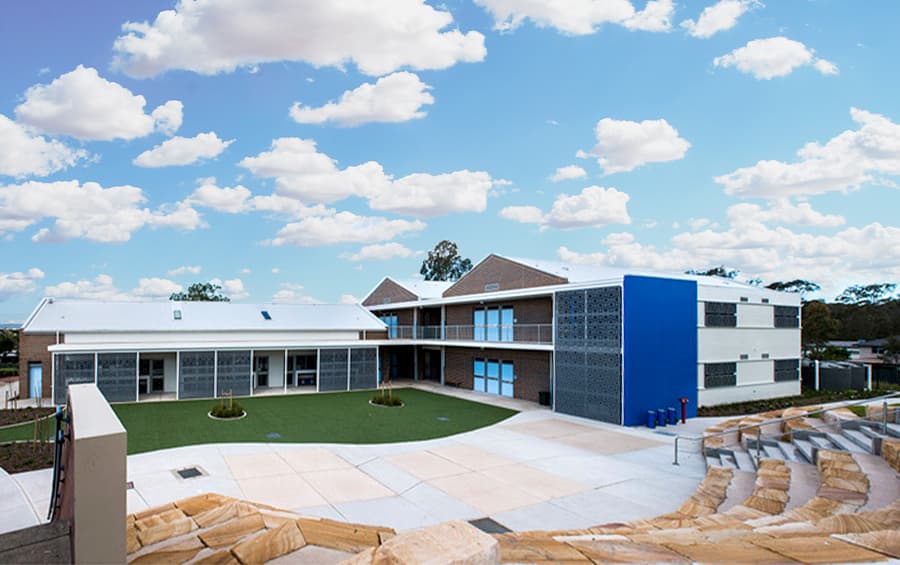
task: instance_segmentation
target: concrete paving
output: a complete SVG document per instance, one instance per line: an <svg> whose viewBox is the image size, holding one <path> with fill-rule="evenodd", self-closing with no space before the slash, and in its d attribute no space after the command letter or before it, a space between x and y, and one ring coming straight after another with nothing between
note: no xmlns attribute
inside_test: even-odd
<svg viewBox="0 0 900 565"><path fill-rule="evenodd" d="M628 429L558 414L530 403L501 399L522 412L496 425L446 438L417 442L371 445L312 444L211 444L176 448L128 456L128 479L134 486L127 494L128 513L202 493L216 492L310 515L387 526L403 531L456 518L466 520L489 517L513 530L578 528L657 515L674 510L694 492L705 471L703 458L683 452L680 466L672 466L672 437L647 430ZM50 470L0 477L0 517L9 517L15 507L28 516L28 526L45 516L50 480ZM175 470L196 466L203 475L183 480ZM470 399L491 401L463 391L440 388ZM0 520L1 531L14 530L15 523ZM43 507L43 516L34 510Z"/></svg>

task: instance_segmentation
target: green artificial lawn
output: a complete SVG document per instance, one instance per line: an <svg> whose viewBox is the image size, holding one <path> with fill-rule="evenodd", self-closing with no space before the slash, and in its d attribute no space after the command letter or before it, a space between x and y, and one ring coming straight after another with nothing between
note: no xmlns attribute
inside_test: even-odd
<svg viewBox="0 0 900 565"><path fill-rule="evenodd" d="M368 403L374 392L365 391L243 398L238 399L248 414L244 419L232 421L214 421L206 413L219 401L209 399L205 400L114 404L113 408L128 432L128 452L132 454L193 444L233 442L342 443L372 444L423 440L447 436L491 425L514 415L516 411L414 389L394 389L394 395L402 398L405 406L398 408L373 406ZM0 430L0 442L18 439L31 439L33 432L32 423ZM281 434L277 439L266 436L274 433Z"/></svg>

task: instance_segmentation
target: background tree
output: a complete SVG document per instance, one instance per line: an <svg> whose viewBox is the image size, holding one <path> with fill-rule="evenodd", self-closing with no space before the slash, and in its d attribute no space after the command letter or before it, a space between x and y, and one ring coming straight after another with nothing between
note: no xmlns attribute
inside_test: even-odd
<svg viewBox="0 0 900 565"><path fill-rule="evenodd" d="M809 359L821 359L827 348L826 343L837 335L839 324L832 316L827 304L821 301L811 301L804 305L802 311L802 340L804 348L809 352Z"/></svg>
<svg viewBox="0 0 900 565"><path fill-rule="evenodd" d="M17 349L18 347L18 333L15 329L5 328L0 330L0 355L4 354Z"/></svg>
<svg viewBox="0 0 900 565"><path fill-rule="evenodd" d="M884 362L896 365L900 364L900 337L896 336L890 336L887 340L882 352L881 357Z"/></svg>
<svg viewBox="0 0 900 565"><path fill-rule="evenodd" d="M816 283L807 280L799 279L795 279L790 281L779 281L771 283L765 287L777 291L796 293L803 295L821 290L821 286Z"/></svg>
<svg viewBox="0 0 900 565"><path fill-rule="evenodd" d="M202 283L198 282L190 285L186 291L178 292L171 294L169 299L175 301L201 301L224 302L230 302L230 298L220 293L222 286L210 282Z"/></svg>
<svg viewBox="0 0 900 565"><path fill-rule="evenodd" d="M740 272L736 270L727 268L723 265L720 266L714 267L704 270L690 270L686 271L686 274L705 276L714 276L729 279L735 279Z"/></svg>
<svg viewBox="0 0 900 565"><path fill-rule="evenodd" d="M427 255L421 266L420 272L427 281L454 281L473 268L470 259L460 257L457 246L454 242L447 240L441 240Z"/></svg>
<svg viewBox="0 0 900 565"><path fill-rule="evenodd" d="M838 303L859 305L870 304L876 304L884 302L890 299L890 296L896 288L896 284L892 283L878 283L866 285L854 285L847 288L836 299Z"/></svg>

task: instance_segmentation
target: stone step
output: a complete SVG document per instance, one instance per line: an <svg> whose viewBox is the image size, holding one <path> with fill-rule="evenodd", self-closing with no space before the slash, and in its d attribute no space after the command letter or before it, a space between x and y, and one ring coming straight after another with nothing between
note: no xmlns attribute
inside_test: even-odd
<svg viewBox="0 0 900 565"><path fill-rule="evenodd" d="M896 492L900 491L900 476L879 456L868 454L855 454L854 459L866 475L869 481L869 488L867 502L859 511L877 510L890 505L896 500Z"/></svg>
<svg viewBox="0 0 900 565"><path fill-rule="evenodd" d="M755 471L756 467L754 456L744 451L735 450L733 454L738 470L751 472Z"/></svg>
<svg viewBox="0 0 900 565"><path fill-rule="evenodd" d="M830 441L839 449L853 453L867 453L864 449L845 437L836 433L828 433L827 436Z"/></svg>
<svg viewBox="0 0 900 565"><path fill-rule="evenodd" d="M721 451L719 455L720 462L720 466L727 468L737 469L738 467L736 462L733 456L723 451Z"/></svg>
<svg viewBox="0 0 900 565"><path fill-rule="evenodd" d="M860 431L858 430L844 428L841 432L844 437L863 449L868 453L872 453L872 439Z"/></svg>
<svg viewBox="0 0 900 565"><path fill-rule="evenodd" d="M789 491L789 499L784 511L786 511L802 506L811 499L816 496L819 486L819 475L817 467L804 462L786 462L786 464L791 470L791 479Z"/></svg>
<svg viewBox="0 0 900 565"><path fill-rule="evenodd" d="M810 463L815 463L814 452L816 448L810 441L794 437L791 442L795 447L801 457Z"/></svg>
<svg viewBox="0 0 900 565"><path fill-rule="evenodd" d="M752 493L755 485L756 475L754 472L736 470L738 471L734 471L732 479L728 487L725 500L721 503L717 511L720 514L727 511L733 507L742 504Z"/></svg>
<svg viewBox="0 0 900 565"><path fill-rule="evenodd" d="M707 455L705 458L706 459L707 467L723 467L722 462L718 456Z"/></svg>
<svg viewBox="0 0 900 565"><path fill-rule="evenodd" d="M783 454L780 449L777 445L772 445L764 443L762 445L762 449L767 457L773 459L783 459Z"/></svg>
<svg viewBox="0 0 900 565"><path fill-rule="evenodd" d="M796 448L792 444L788 442L778 442L778 446L783 456L782 459L786 461L793 462L804 462L798 453Z"/></svg>
<svg viewBox="0 0 900 565"><path fill-rule="evenodd" d="M837 447L826 437L814 435L809 435L806 439L812 443L816 447L820 449L834 449Z"/></svg>

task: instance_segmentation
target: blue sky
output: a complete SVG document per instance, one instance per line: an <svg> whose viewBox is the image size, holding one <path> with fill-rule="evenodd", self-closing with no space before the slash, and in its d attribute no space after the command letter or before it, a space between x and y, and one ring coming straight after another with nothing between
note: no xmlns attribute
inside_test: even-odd
<svg viewBox="0 0 900 565"><path fill-rule="evenodd" d="M305 302L361 299L384 275L415 276L424 252L441 239L453 239L475 262L490 253L665 272L723 264L766 282L804 277L820 283L829 298L851 283L895 281L900 277L900 192L899 36L894 32L900 5L888 0L859 3L831 0L764 2L749 0L528 0L373 0L367 3L293 1L97 2L84 4L41 1L6 3L0 25L0 239L0 321L23 320L42 296L129 300L161 299L195 281L217 280L235 300Z"/></svg>

